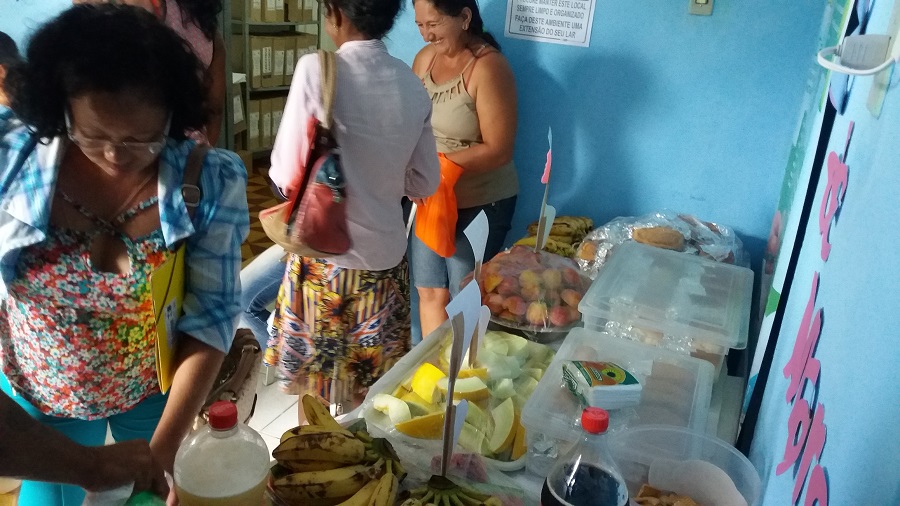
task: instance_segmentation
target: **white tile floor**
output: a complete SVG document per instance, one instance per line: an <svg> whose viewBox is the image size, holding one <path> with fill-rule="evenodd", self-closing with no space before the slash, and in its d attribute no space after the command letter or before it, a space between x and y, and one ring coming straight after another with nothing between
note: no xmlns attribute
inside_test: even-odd
<svg viewBox="0 0 900 506"><path fill-rule="evenodd" d="M283 394L276 384L264 385L265 369L262 370L259 381L257 393L257 402L255 412L248 425L259 432L266 442L270 452L279 444L280 437L285 431L298 425L298 410L297 406L298 396Z"/></svg>

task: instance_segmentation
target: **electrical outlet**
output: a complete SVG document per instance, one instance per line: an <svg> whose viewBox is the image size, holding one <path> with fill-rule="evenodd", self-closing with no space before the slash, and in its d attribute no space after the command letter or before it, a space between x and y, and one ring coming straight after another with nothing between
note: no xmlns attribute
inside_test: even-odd
<svg viewBox="0 0 900 506"><path fill-rule="evenodd" d="M689 0L689 14L696 15L709 16L712 14L713 6L713 0Z"/></svg>

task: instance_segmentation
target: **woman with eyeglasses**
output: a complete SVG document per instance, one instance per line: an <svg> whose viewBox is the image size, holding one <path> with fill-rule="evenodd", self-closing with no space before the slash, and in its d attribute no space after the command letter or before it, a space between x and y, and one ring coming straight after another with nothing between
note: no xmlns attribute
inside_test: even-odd
<svg viewBox="0 0 900 506"><path fill-rule="evenodd" d="M239 297L240 246L247 234L246 169L233 153L212 149L202 158L198 189L182 182L195 142L184 138L184 132L201 128L206 119L201 64L181 39L151 14L135 7L79 4L39 28L28 44L26 63L11 67L5 83L13 98L12 109L0 114L0 388L34 417L84 445L103 445L108 428L116 440L145 439L162 468L171 471L175 453L204 401L233 337ZM180 251L184 251L184 291L182 315L161 319L162 308L154 308L151 278ZM19 503L27 505L80 504L84 492L77 487L25 482ZM161 394L155 356L159 330L165 326L174 337L175 370L168 394Z"/></svg>

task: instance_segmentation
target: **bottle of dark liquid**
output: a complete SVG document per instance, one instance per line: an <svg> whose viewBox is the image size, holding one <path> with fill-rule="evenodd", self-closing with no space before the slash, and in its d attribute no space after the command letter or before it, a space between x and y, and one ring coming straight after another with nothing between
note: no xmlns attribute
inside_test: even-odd
<svg viewBox="0 0 900 506"><path fill-rule="evenodd" d="M610 455L606 445L605 434L609 425L609 417L606 411L600 408L588 407L583 412L581 422L584 433L582 440L567 454L561 457L552 469L543 486L541 497L541 506L628 506L628 492L621 474Z"/></svg>

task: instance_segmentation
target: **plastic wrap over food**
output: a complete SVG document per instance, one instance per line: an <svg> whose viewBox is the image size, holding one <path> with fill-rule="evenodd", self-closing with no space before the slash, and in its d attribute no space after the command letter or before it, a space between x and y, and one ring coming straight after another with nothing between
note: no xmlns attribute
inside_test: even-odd
<svg viewBox="0 0 900 506"><path fill-rule="evenodd" d="M581 316L577 307L590 285L590 280L582 274L575 262L571 259L543 251L534 252L533 249L522 246L515 246L496 256L483 267L479 284L482 294L482 303L490 308L493 322L503 326L528 332L551 332L565 330L579 324Z"/></svg>
<svg viewBox="0 0 900 506"><path fill-rule="evenodd" d="M591 279L595 278L600 268L604 265L615 246L629 240L633 240L654 246L701 256L720 262L748 266L749 262L744 251L742 242L730 227L700 220L693 216L665 210L640 217L618 217L587 234L576 252L576 260L579 266Z"/></svg>

